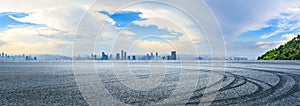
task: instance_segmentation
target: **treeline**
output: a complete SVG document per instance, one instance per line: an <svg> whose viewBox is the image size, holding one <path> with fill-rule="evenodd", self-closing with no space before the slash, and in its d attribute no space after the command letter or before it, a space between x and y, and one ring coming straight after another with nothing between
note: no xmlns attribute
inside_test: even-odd
<svg viewBox="0 0 300 106"><path fill-rule="evenodd" d="M300 60L300 36L298 33L298 36L294 38L290 41L289 41L285 44L280 46L280 47L273 49L267 52L263 55L259 57L258 56L258 60Z"/></svg>

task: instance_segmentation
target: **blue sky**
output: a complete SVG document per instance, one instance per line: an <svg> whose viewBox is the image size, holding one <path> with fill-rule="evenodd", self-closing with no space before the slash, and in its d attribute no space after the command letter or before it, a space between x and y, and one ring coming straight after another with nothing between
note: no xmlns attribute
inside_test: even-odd
<svg viewBox="0 0 300 106"><path fill-rule="evenodd" d="M150 35L159 36L168 35L173 36L175 37L169 40L174 40L178 39L179 36L183 36L180 33L176 32L170 32L166 29L160 29L155 25L143 26L137 25L132 22L136 21L140 21L147 20L140 17L140 14L144 14L142 12L128 11L121 11L114 13L113 14L105 11L98 12L105 15L106 15L112 19L115 23L114 26L119 29L125 29L135 33L132 37L132 39L137 39L140 37ZM162 40L152 39L146 39L144 40L155 41L160 41Z"/></svg>
<svg viewBox="0 0 300 106"><path fill-rule="evenodd" d="M125 27L130 24L134 21L139 20L144 20L140 17L138 16L143 13L140 12L136 12L124 11L111 14L111 13L104 11L100 11L102 12L98 12L100 13L108 16L113 19L116 23L114 24L118 27L121 28Z"/></svg>
<svg viewBox="0 0 300 106"><path fill-rule="evenodd" d="M77 31L77 26L82 20L81 16L85 15L89 22L81 34L88 38L95 35L99 28L99 24L103 22L108 23L104 32L107 41L104 41L100 44L107 45L113 41L117 32L126 32L126 35L120 35L128 38L128 41L138 41L144 43L143 47L148 47L155 44L159 47L168 47L163 40L154 38L144 39L139 39L144 36L154 36L171 41L177 44L188 41L186 36L196 34L192 31L184 32L164 22L153 19L153 17L167 17L171 20L178 21L177 25L181 25L187 29L193 28L193 26L182 14L169 10L165 7L153 6L149 9L149 5L141 5L136 8L114 11L121 2L117 3L112 1L106 2L100 2L87 10L86 6L94 2L92 0L72 2L68 0L62 1L67 5L58 7L54 1L43 1L48 3L47 4L40 2L33 4L29 4L19 5L14 2L18 1L11 0L0 3L2 7L0 7L0 50L13 54L25 53L32 54L42 54L47 53L67 55L72 55L73 34ZM214 14L219 24L224 36L227 50L227 56L242 56L255 58L263 53L284 43L300 32L300 6L300 2L291 0L277 0L279 1L267 0L263 1L259 0L247 0L243 1L235 0L226 1L212 0L205 0L205 2ZM103 50L109 51L109 46ZM184 44L177 48L184 48ZM193 5L193 1L187 4ZM200 40L196 42L206 42ZM30 2L37 2L35 1L27 1Z"/></svg>
<svg viewBox="0 0 300 106"><path fill-rule="evenodd" d="M27 22L20 22L13 19L10 17L21 18L28 16L28 14L26 13L19 12L21 13L13 12L3 12L1 13L0 14L0 21L1 19L0 29L6 29L10 27L8 26L19 26L21 25L26 26L35 25L35 24Z"/></svg>

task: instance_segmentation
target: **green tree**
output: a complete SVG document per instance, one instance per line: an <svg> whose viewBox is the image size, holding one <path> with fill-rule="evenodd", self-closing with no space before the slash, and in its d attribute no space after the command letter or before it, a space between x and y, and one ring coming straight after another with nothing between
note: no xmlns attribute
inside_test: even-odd
<svg viewBox="0 0 300 106"><path fill-rule="evenodd" d="M287 42L286 44L282 45L277 48L271 50L267 52L261 56L256 59L261 60L300 60L300 36L298 33L297 37L293 38L292 40Z"/></svg>

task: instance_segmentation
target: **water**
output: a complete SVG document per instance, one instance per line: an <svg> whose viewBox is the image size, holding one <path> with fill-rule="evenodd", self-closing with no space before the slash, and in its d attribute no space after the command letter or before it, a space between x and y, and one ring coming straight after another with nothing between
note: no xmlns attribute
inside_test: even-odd
<svg viewBox="0 0 300 106"><path fill-rule="evenodd" d="M192 61L177 62L179 61L163 62L139 62L129 62L131 63L121 62L116 63L110 62L78 62L74 64L70 62L16 62L0 63L0 105L94 105L105 104L109 105L117 103L123 105L206 105L273 105L286 105L291 106L296 105L300 105L300 61L229 61L225 63L220 61L213 64L208 61L202 61L198 62ZM210 100L209 97L215 97ZM212 83L208 83L211 79Z"/></svg>

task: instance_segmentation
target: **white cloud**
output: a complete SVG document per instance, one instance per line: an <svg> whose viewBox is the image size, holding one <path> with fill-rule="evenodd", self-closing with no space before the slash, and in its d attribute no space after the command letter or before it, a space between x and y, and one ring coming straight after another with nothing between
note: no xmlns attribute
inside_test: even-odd
<svg viewBox="0 0 300 106"><path fill-rule="evenodd" d="M25 46L31 44L43 45L48 48L53 48L60 49L59 47L52 45L45 45L51 42L57 42L61 41L65 44L70 44L69 46L73 46L70 43L66 43L64 36L68 36L74 34L76 31L76 37L82 40L75 40L75 45L80 47L79 51L87 51L84 53L91 53L94 49L95 39L99 33L99 30L103 27L104 23L108 22L101 36L109 40L101 42L101 44L106 46L106 48L110 48L112 42L119 30L113 28L114 22L105 15L97 13L99 11L107 11L112 13L124 6L122 5L128 1L98 1L94 5L92 0L85 1L79 0L74 1L70 0L53 1L53 0L38 1L30 0L25 3L17 3L19 1L11 0L1 2L0 12L22 12L29 13L29 16L20 18L12 17L14 19L18 21L38 24L42 25L33 28L27 27L26 31L20 32L11 30L25 30L26 29L15 28L1 33L7 33L11 31L9 35L14 35L12 37L4 36L2 40L6 42L7 41L15 43L20 42L24 42L19 44L11 44L10 48L16 48ZM141 8L134 7L130 8L123 8L123 10L139 11L144 13L140 16L148 19L149 20L139 22L139 25L156 25L162 29L166 29L174 33L181 32L185 37L180 37L174 44L183 51L189 52L188 48L193 47L194 44L200 45L200 42L205 42L205 37L200 29L197 26L188 16L180 11L180 8L176 8L160 6L153 7L154 5L149 6L140 4ZM187 4L182 8L192 9L194 7L199 7L196 1L186 2L178 0L179 1L174 1L174 4ZM129 39L129 36L121 36L122 40L119 42L121 46L131 45L127 42L135 42L135 40ZM204 13L199 16L194 16L200 18L201 22L207 22L211 25L211 21L205 21L213 17L206 15L209 13ZM210 33L206 37L210 37L214 38L219 33ZM199 23L204 24L208 26L201 27L206 30L210 29L215 30L214 28L211 29L207 23ZM127 31L122 31L122 35L132 35L132 33ZM41 49L41 52L48 51L46 52L53 53L47 50ZM199 11L192 11L197 15ZM13 40L11 39L15 36L17 39ZM9 51L8 47L3 50ZM202 7L198 10L201 10L206 7ZM215 43L222 43L220 40ZM69 49L63 49L66 50L72 51ZM79 27L76 26L80 23ZM219 32L217 31L210 31L213 32ZM63 36L59 35L63 33ZM92 5L92 7L88 6Z"/></svg>
<svg viewBox="0 0 300 106"><path fill-rule="evenodd" d="M267 50L277 47L278 44L281 44L278 42L258 42L255 44L259 46L259 48Z"/></svg>
<svg viewBox="0 0 300 106"><path fill-rule="evenodd" d="M49 0L38 1L34 0L28 0L25 2L20 3L18 0L8 0L4 1L1 1L1 2L0 12L30 12L38 10L55 9L55 8L64 7L74 6L81 7L87 7L95 0L61 0L57 1ZM66 11L62 9L61 12Z"/></svg>
<svg viewBox="0 0 300 106"><path fill-rule="evenodd" d="M176 39L176 36L172 35L162 35L161 37L165 39Z"/></svg>
<svg viewBox="0 0 300 106"><path fill-rule="evenodd" d="M261 39L266 39L273 36L281 33L285 31L281 29L278 30L276 30L276 31L269 34L263 35L259 38Z"/></svg>
<svg viewBox="0 0 300 106"><path fill-rule="evenodd" d="M178 39L169 41L182 53L191 54L196 54L196 50L202 53L210 53L213 46L216 53L216 49L221 50L217 53L222 53L223 48L220 46L216 47L216 45L221 45L225 42L221 40L222 38L218 29L219 27L212 20L213 18L207 10L205 12L206 6L200 3L201 1L193 0L195 1L186 2L178 0L176 1L172 0L172 4L171 2L166 5L162 3L148 2L133 4L128 2L132 1L120 1L129 3L130 4L126 6L120 5L120 2L116 2L112 1L102 2L97 2L92 8L96 10L106 11L112 13L119 11L136 11L144 13L140 15L143 18L147 18L147 20L137 21L133 23L141 26L145 26L154 25L161 29L165 29L173 33L178 33L183 34ZM121 35L117 36L106 36L109 35L118 35L112 32L108 30L108 32L104 31L101 35L109 39L103 41L97 42L97 51L101 50L109 52L118 52L122 49L129 50L131 46L135 45L140 38L130 39L131 36L127 36L121 33ZM163 43L154 42L150 43L144 43L143 45L145 46L152 43L158 47L168 47ZM139 51L135 51L140 52L147 48L140 47ZM168 40L165 36L161 39ZM196 19L198 21L193 21L192 18ZM184 11L189 10L190 13ZM187 9L182 11L182 8ZM194 16L189 18L189 15ZM180 5L184 7L175 6ZM195 6L197 8L195 11ZM203 34L206 33L206 36ZM165 48L166 50L170 49ZM198 23L200 24L198 27ZM170 6L167 5L170 4ZM147 41L148 40L142 40Z"/></svg>
<svg viewBox="0 0 300 106"><path fill-rule="evenodd" d="M147 20L140 21L136 21L133 23L142 26L147 26L154 25L161 29L166 29L170 32L176 33L180 33L185 34L182 36L188 36L190 39L197 40L201 41L204 40L204 36L198 26L197 28L197 23L193 22L193 20L185 14L182 12L176 9L168 7L163 7L159 5L157 6L155 6L155 5L150 8L141 8L145 6L138 7L132 7L126 10L135 10L139 11L143 13L144 14L140 15L142 18L146 18Z"/></svg>
<svg viewBox="0 0 300 106"><path fill-rule="evenodd" d="M297 34L284 34L286 35L282 35L282 39L283 38L287 39L285 40L279 41L281 42L280 45L283 45L294 38L297 37Z"/></svg>
<svg viewBox="0 0 300 106"><path fill-rule="evenodd" d="M128 30L122 30L122 32L121 33L125 35L134 35L137 34L133 32Z"/></svg>
<svg viewBox="0 0 300 106"><path fill-rule="evenodd" d="M246 0L242 1L236 0L227 1L211 0L205 0L205 1L210 7L216 16L219 22L224 33L228 37L234 37L239 35L244 32L254 30L260 29L267 26L266 23L269 20L279 16L282 12L290 11L292 7L293 8L299 7L300 3L299 1L291 0L262 0L264 1L258 0ZM233 38L228 38L231 39Z"/></svg>
<svg viewBox="0 0 300 106"><path fill-rule="evenodd" d="M294 38L295 36L296 38L297 34L286 34L281 36L282 38L286 38L285 39L280 41L266 42L257 42L256 45L257 45L262 49L268 50L279 47L281 45L283 45Z"/></svg>
<svg viewBox="0 0 300 106"><path fill-rule="evenodd" d="M177 49L172 45L168 43L163 43L156 41L138 41L136 45L138 47L136 47L132 50L137 52L134 53L139 54L141 54L153 52L154 54L154 52L158 52L162 54L169 54L171 50L172 51Z"/></svg>
<svg viewBox="0 0 300 106"><path fill-rule="evenodd" d="M5 32L0 32L0 40L6 42L4 45L0 46L0 50L5 50L5 52L15 54L24 54L22 53L29 54L48 53L59 54L63 53L66 54L70 54L70 51L67 50L71 50L70 46L71 42L63 39L52 38L48 37L40 36L39 30L43 30L43 29L47 30L46 28L34 27L28 27L14 28L3 31ZM44 34L48 34L54 36L52 32L49 32L45 31Z"/></svg>
<svg viewBox="0 0 300 106"><path fill-rule="evenodd" d="M10 26L11 29L0 32L2 41L9 42L4 45L0 48L10 53L21 53L23 49L18 48L29 48L23 53L38 53L38 51L41 53L53 53L66 54L70 55L72 52L72 45L73 35L76 31L79 37L87 37L85 38L96 36L98 31L102 25L101 23L108 22L112 24L115 23L111 20L107 20L107 16L100 14L96 11L92 9L87 10L94 0L64 0L58 1L48 0L40 1L30 0L23 3L19 3L19 1L14 0L2 1L1 3L0 12L19 12L28 13L29 15L25 17L18 18L11 16L9 17L17 21L34 23L39 25L29 26ZM79 29L81 30L77 30L77 25L81 22ZM28 50L31 48L35 50ZM41 47L44 46L44 48ZM44 49L47 48L47 50Z"/></svg>
<svg viewBox="0 0 300 106"><path fill-rule="evenodd" d="M274 26L277 28L276 31L273 32L269 34L264 35L259 38L264 39L266 39L270 37L275 36L275 35L287 32L290 32L296 30L300 28L300 18L299 20L300 14L300 8L298 7L294 8L290 8L286 11L283 13L286 15L281 15L273 19L277 19L281 21Z"/></svg>
<svg viewBox="0 0 300 106"><path fill-rule="evenodd" d="M266 39L276 35L280 35L282 33L291 33L287 31L293 30L299 28L300 24L299 23L293 24L283 24L282 28L277 31L264 35L251 36L240 36L242 33L250 31L255 31L259 30L263 28L271 27L274 25L269 25L267 22L273 19L282 19L287 18L288 21L295 20L299 20L299 8L300 2L296 0L242 0L244 1L236 0L223 1L221 0L204 0L212 10L220 24L226 40L227 46L227 52L229 56L243 55L250 56L254 58L259 55L266 52L268 50L278 46L281 42L280 40L272 41L265 41ZM292 17L287 17L281 14L286 13L291 14ZM258 37L258 39L252 39ZM259 41L261 43L255 43ZM261 36L261 40L259 38Z"/></svg>
<svg viewBox="0 0 300 106"><path fill-rule="evenodd" d="M187 14L180 10L180 8L177 8L165 6L161 6L161 4L151 4L151 8L148 4L143 5L137 5L124 9L124 11L138 11L144 13L139 16L147 20L138 21L134 21L133 23L141 26L147 26L154 25L158 27L160 29L165 29L172 33L179 33L183 35L178 38L180 39L173 39L177 37L176 36L164 35L161 36L162 39L169 40L181 53L188 54L197 54L196 51L198 51L198 54L210 54L210 45L209 45L206 37L211 37L210 41L211 40L215 37L211 35L204 35L203 29L200 28L202 24L210 25L206 23L201 23L199 28L197 23L190 17L188 13ZM216 42L212 41L209 43L223 43L221 42ZM159 46L159 43L154 44ZM163 43L161 46L164 47ZM213 32L217 32L219 31L215 31ZM209 24L209 21L205 21L208 22ZM217 35L219 34L214 34ZM165 49L168 50L170 49Z"/></svg>

